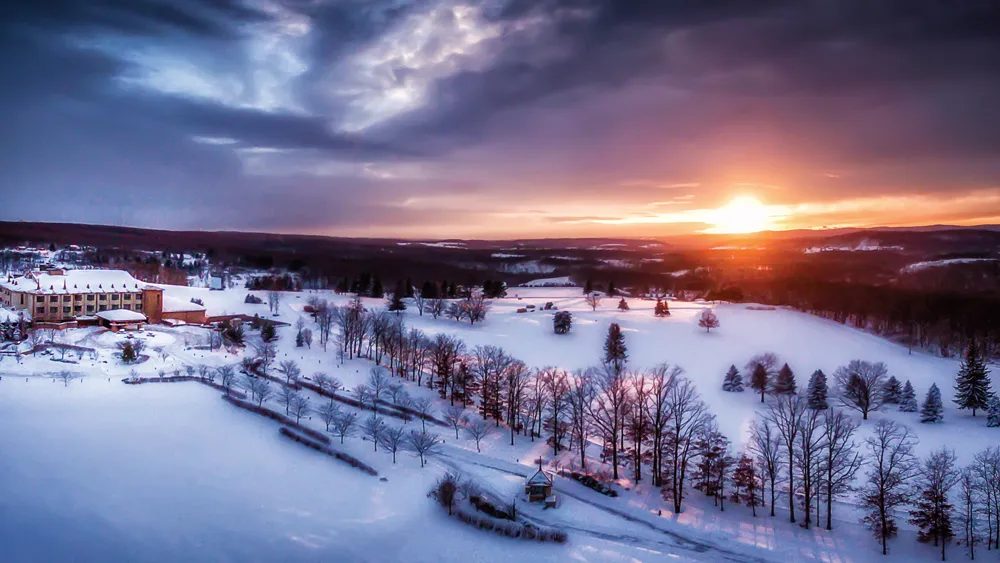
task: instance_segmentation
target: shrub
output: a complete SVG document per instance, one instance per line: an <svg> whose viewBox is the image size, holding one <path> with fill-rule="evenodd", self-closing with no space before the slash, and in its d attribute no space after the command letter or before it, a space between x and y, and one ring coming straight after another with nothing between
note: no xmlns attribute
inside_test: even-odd
<svg viewBox="0 0 1000 563"><path fill-rule="evenodd" d="M251 294L247 294L246 299L245 297L244 303L249 304L263 304L264 300L260 297Z"/></svg>

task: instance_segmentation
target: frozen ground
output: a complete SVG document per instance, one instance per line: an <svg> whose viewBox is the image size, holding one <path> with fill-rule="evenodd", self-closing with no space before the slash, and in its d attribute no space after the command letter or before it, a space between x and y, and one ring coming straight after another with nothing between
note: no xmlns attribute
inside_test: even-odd
<svg viewBox="0 0 1000 563"><path fill-rule="evenodd" d="M731 507L721 514L694 491L684 514L670 515L656 490L621 480L631 490L612 500L563 479L557 483L562 505L554 512L525 507L526 516L570 530L568 546L543 545L497 538L447 520L424 497L432 482L446 469L455 467L501 495L515 495L534 458L549 453L545 445L520 438L513 448L504 433L488 437L481 455L466 438L458 440L444 428L445 454L423 470L405 453L395 466L387 454L370 452L371 443L350 437L343 448L377 468L389 481L380 482L278 437L276 425L223 403L212 389L193 383L126 386L118 381L133 369L142 375L183 371L184 365L236 363L240 356L200 349L206 333L198 327L155 327L137 336L146 340L148 360L133 367L124 366L113 356L121 336L94 328L66 332L66 341L97 349L97 356L60 362L48 355L0 362L0 419L9 430L0 435L0 561L118 560L287 561L562 561L756 560L880 561L881 556L848 502L836 508L837 532L805 531L778 518L751 518L748 508ZM653 318L653 302L631 299L628 313L615 310L617 299L605 299L595 313L587 307L578 288L511 288L508 298L497 301L485 324L473 326L405 311L407 324L431 332L454 332L470 346L496 343L533 366L554 365L577 370L597 363L608 324L616 321L624 328L631 363L638 367L667 362L683 366L739 450L759 402L752 393L730 394L719 389L725 369L763 351L774 351L795 370L800 388L814 369L832 370L854 358L883 361L900 380L910 379L921 396L934 381L946 396L944 425L918 425L916 415L887 411L872 418L889 417L912 426L920 438L920 454L946 444L957 449L961 462L999 437L983 420L955 410L950 400L957 362L917 353L865 333L829 321L787 310L760 311L734 304L716 307L722 327L707 335L694 320L706 303L670 302L671 318ZM279 329L279 359L296 359L307 376L321 370L339 377L349 389L363 381L371 364L359 359L337 368L332 351L295 349L290 328ZM179 299L202 298L210 313L268 314L267 305L244 305L245 289L214 291L166 286L166 294ZM516 313L519 308L548 302L575 315L570 335L553 335L550 312ZM906 525L891 547L898 557L931 560L935 552L918 545ZM284 295L278 318L294 324L311 292ZM44 376L66 368L87 376L65 387ZM425 389L411 389L413 395L434 395ZM340 304L348 298L322 293Z"/></svg>

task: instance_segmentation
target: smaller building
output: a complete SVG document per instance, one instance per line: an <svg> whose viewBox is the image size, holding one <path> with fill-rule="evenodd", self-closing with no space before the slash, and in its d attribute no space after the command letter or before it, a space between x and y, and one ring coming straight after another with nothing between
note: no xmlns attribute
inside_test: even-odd
<svg viewBox="0 0 1000 563"><path fill-rule="evenodd" d="M136 311L120 309L104 311L99 312L95 315L101 325L106 327L115 332L122 330L140 330L147 320L145 315Z"/></svg>
<svg viewBox="0 0 1000 563"><path fill-rule="evenodd" d="M553 485L554 479L553 475L540 468L525 482L525 493L528 497L529 502L546 502L552 495Z"/></svg>

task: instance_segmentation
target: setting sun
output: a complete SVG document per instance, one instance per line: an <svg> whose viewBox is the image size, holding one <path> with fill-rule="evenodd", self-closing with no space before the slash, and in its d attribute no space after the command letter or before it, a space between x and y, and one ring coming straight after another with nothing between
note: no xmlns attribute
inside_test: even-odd
<svg viewBox="0 0 1000 563"><path fill-rule="evenodd" d="M767 207L752 196L740 196L730 200L727 204L711 213L710 222L715 226L705 231L709 233L728 234L751 233L761 231L772 227L772 217Z"/></svg>

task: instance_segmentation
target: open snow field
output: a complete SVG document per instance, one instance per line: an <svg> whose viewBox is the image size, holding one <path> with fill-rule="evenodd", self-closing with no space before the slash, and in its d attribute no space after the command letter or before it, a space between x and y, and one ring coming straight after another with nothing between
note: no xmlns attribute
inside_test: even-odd
<svg viewBox="0 0 1000 563"><path fill-rule="evenodd" d="M471 441L435 427L445 439L443 454L422 470L411 456L401 453L397 464L357 436L341 447L376 468L389 480L384 483L278 436L277 424L223 403L218 392L196 383L124 385L119 381L133 369L140 375L170 374L191 364L235 364L240 356L194 348L206 337L199 327L156 327L138 335L146 340L148 361L125 367L114 356L119 335L91 328L67 332L66 341L97 349L97 355L66 364L44 355L0 362L0 419L8 430L0 434L0 561L528 561L796 560L847 561L881 560L876 543L857 522L857 512L847 503L835 509L836 532L800 529L779 516L753 518L745 507L729 507L722 514L694 490L682 515L670 515L657 490L620 480L630 490L617 499L606 498L567 480L556 480L561 506L553 511L524 506L522 514L542 524L563 527L571 534L568 545L539 544L500 538L447 519L425 494L444 469L458 469L501 497L516 495L535 458L552 454L544 444L521 437L513 447L504 431L487 438L480 455ZM853 358L885 362L900 381L911 380L920 398L935 381L946 399L944 425L919 425L916 415L887 411L870 418L889 417L909 425L920 437L920 455L943 445L956 448L961 463L1000 437L984 420L955 410L950 400L958 361L921 354L834 322L787 310L753 310L742 304L716 307L722 327L707 334L696 326L695 317L707 304L670 301L671 318L654 318L651 301L629 300L631 311L617 312L617 299L607 299L592 313L577 288L511 288L508 298L496 301L485 323L473 326L405 311L406 323L430 333L450 332L470 346L495 343L532 366L583 368L597 364L609 322L623 326L631 365L646 368L665 361L684 367L739 452L760 400L752 393L722 393L721 378L731 363L740 368L754 353L773 351L790 364L802 389L812 371L821 367L828 375ZM307 376L319 370L338 377L349 389L364 381L372 364L358 359L336 367L333 349L295 349L293 328L281 328L278 360L296 359ZM167 295L180 299L203 298L210 315L228 313L268 314L267 305L245 305L243 288L224 291L166 286ZM549 302L575 315L570 335L553 335L550 312L517 313L517 308ZM895 558L931 560L935 550L918 545L906 524L892 547ZM294 324L312 292L284 295L278 319ZM86 376L66 387L44 376L66 368ZM412 395L436 396L430 390L408 388ZM324 297L343 304L348 298L323 292ZM368 307L383 306L379 300L365 300ZM862 425L861 440L874 421ZM321 421L305 422L322 431Z"/></svg>

